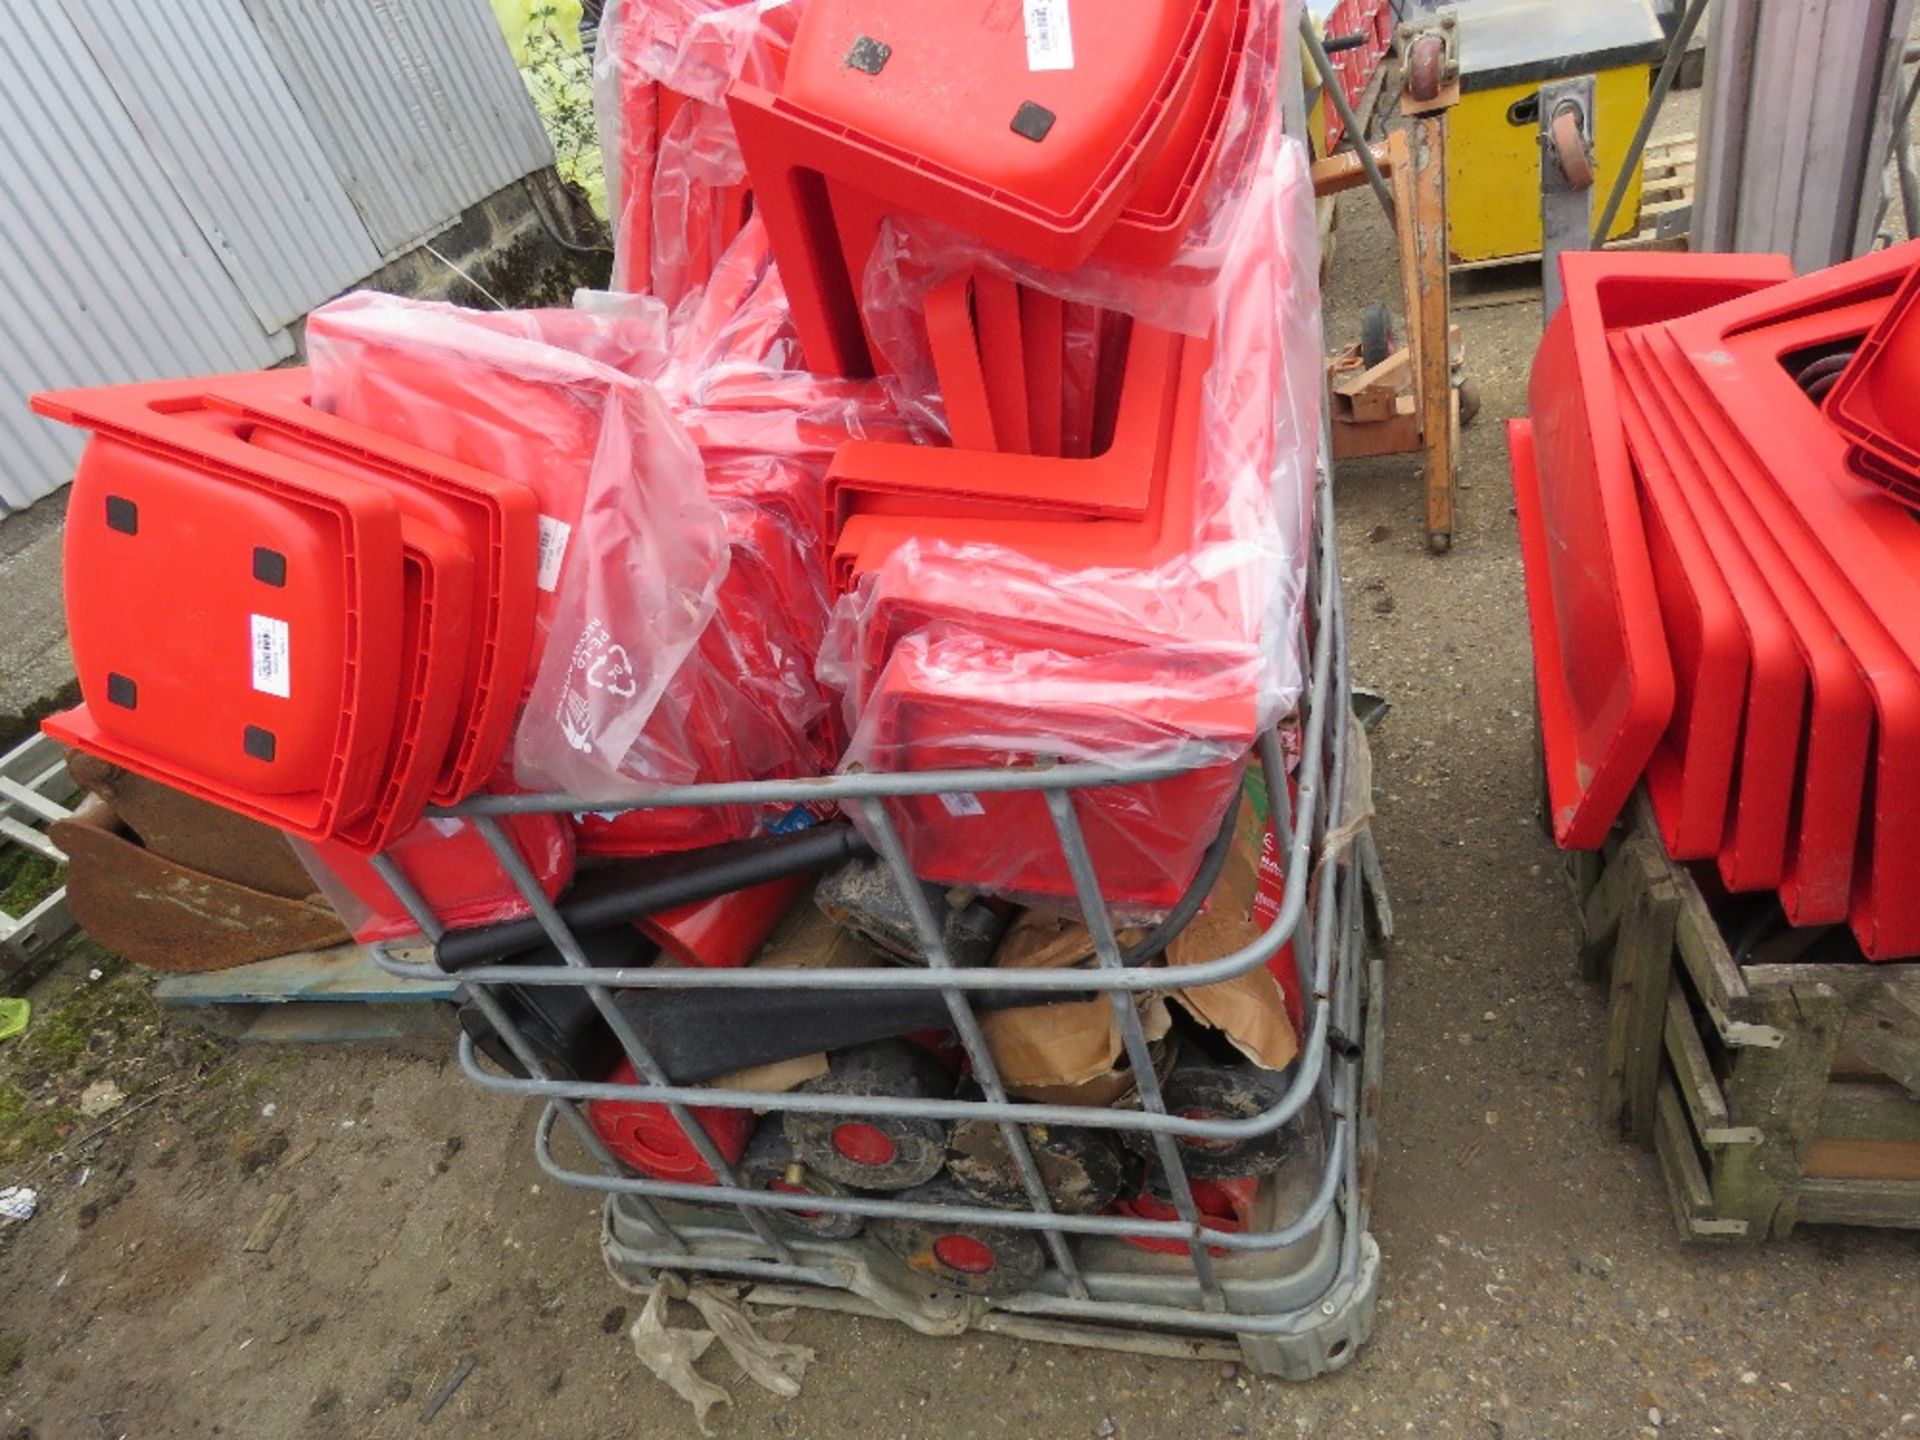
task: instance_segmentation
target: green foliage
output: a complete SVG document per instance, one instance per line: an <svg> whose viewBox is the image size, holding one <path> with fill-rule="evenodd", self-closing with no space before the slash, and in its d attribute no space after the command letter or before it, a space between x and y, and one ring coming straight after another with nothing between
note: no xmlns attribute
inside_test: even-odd
<svg viewBox="0 0 1920 1440"><path fill-rule="evenodd" d="M557 169L562 180L578 186L588 197L597 216L607 217L606 183L593 102L591 58L582 50L579 33L580 8L576 0L496 0L497 13L505 6L523 6L518 24L502 14L521 72L555 150Z"/></svg>

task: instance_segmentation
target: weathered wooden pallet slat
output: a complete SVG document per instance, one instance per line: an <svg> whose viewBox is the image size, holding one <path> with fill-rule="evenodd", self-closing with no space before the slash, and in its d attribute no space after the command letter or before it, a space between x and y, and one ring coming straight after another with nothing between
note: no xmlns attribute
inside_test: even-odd
<svg viewBox="0 0 1920 1440"><path fill-rule="evenodd" d="M1797 959L1811 951L1797 931L1769 940L1755 955L1796 957L1789 963L1740 963L1730 948L1714 908L1689 870L1667 857L1645 794L1636 796L1604 853L1568 858L1582 919L1579 968L1608 989L1601 1109L1606 1123L1655 1154L1681 1235L1690 1240L1759 1240L1786 1235L1802 1224L1847 1224L1920 1228L1920 962L1879 964Z"/></svg>

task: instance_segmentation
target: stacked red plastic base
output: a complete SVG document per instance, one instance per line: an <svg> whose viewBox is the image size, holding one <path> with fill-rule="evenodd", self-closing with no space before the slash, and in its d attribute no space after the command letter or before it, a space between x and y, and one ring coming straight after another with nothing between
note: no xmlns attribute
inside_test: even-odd
<svg viewBox="0 0 1920 1440"><path fill-rule="evenodd" d="M1908 299L1920 284L1920 247L1909 244L1799 278L1783 257L1581 254L1563 256L1566 303L1550 322L1531 375L1529 419L1509 431L1554 833L1564 847L1597 848L1634 787L1644 781L1668 851L1681 860L1712 862L1729 891L1775 891L1792 925L1849 925L1864 954L1882 960L1920 954L1920 608L1920 529L1901 499L1920 490L1901 408L1884 403L1917 340Z"/></svg>

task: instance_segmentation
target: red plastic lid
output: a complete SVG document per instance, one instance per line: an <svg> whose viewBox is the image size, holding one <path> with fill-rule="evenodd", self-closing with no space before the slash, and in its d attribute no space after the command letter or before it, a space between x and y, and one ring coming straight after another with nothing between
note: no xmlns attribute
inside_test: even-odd
<svg viewBox="0 0 1920 1440"><path fill-rule="evenodd" d="M1217 28L1214 5L1185 0L1050 0L1020 10L1017 6L956 5L950 0L813 0L801 16L781 95L877 149L897 152L930 172L946 171L1052 212L1071 213L1130 148L1146 148L1142 132L1172 129L1157 112L1169 106L1207 28Z"/></svg>
<svg viewBox="0 0 1920 1440"><path fill-rule="evenodd" d="M346 848L375 854L419 823L442 767L463 697L471 616L473 558L463 542L419 521L402 519L404 601L399 620L402 637L401 702L384 768L385 781L370 813L336 831L335 839Z"/></svg>
<svg viewBox="0 0 1920 1440"><path fill-rule="evenodd" d="M1885 252L1909 267L1886 314L1862 341L1854 359L1841 374L1825 402L1826 414L1864 453L1877 458L1879 464L1866 467L1869 475L1884 469L1906 478L1903 484L1909 489L1920 472L1920 420L1916 420L1913 399L1920 375L1920 241L1910 241Z"/></svg>
<svg viewBox="0 0 1920 1440"><path fill-rule="evenodd" d="M1676 696L1671 718L1647 762L1646 777L1670 853L1685 860L1713 858L1721 848L1741 714L1724 700L1745 686L1748 648L1737 611L1700 532L1680 500L1672 475L1623 374L1614 374L1612 389L1620 404L1629 451L1635 459L1651 572L1675 668ZM1784 256L1728 267L1717 257L1660 255L1616 260L1591 287L1616 356L1625 344L1620 328L1679 316L1791 278Z"/></svg>
<svg viewBox="0 0 1920 1440"><path fill-rule="evenodd" d="M317 470L247 444L244 425L206 410L196 382L159 382L34 396L36 412L101 432L76 476L67 525L69 621L77 626L76 659L88 705L47 727L59 737L142 773L315 839L365 810L384 780L379 761L391 743L399 689L400 643L396 628L373 620L401 610L400 516L391 495L352 478ZM139 711L139 681L120 666L164 656L166 705L139 720L105 711ZM333 726L324 775L317 768L314 734ZM271 498L275 510L234 499L226 490ZM231 656L209 637L235 635ZM282 761L281 728L294 742ZM294 619L310 640L294 641ZM307 659L317 639L320 667Z"/></svg>
<svg viewBox="0 0 1920 1440"><path fill-rule="evenodd" d="M1796 292L1804 282L1669 327L1674 341L1688 357L1687 373L1728 422L1715 441L1740 479L1741 491L1829 621L1825 638L1836 638L1873 705L1871 768L1862 799L1870 824L1846 835L1808 834L1813 793L1815 752L1827 744L1816 727L1808 742L1808 789L1802 804L1801 850L1816 880L1835 849L1854 863L1849 920L1864 951L1877 959L1909 955L1920 946L1920 898L1910 880L1920 853L1920 582L1920 534L1906 510L1847 474L1846 440L1825 421L1788 369L1798 357L1854 343L1881 322L1893 302L1889 280L1901 280L1910 257L1881 255L1821 273L1822 308L1807 309ZM1808 875L1796 875L1802 894L1782 893L1791 911L1807 904Z"/></svg>
<svg viewBox="0 0 1920 1440"><path fill-rule="evenodd" d="M1029 31L1011 6L982 12L936 0L843 0L808 8L782 95L738 85L730 95L731 115L811 370L858 376L873 368L856 293L883 220L891 213L934 217L1009 253L1064 271L1084 262L1109 234L1161 154L1201 77L1207 36L1238 6L1225 0L1102 0L1097 44L1080 35L1069 67L1027 65ZM1070 0L1036 6L1040 46L1058 60L1060 38L1075 35ZM1081 0L1081 28L1091 7Z"/></svg>
<svg viewBox="0 0 1920 1440"><path fill-rule="evenodd" d="M587 1108L588 1121L617 1157L644 1175L673 1182L708 1185L716 1183L716 1177L665 1105L622 1101L592 1101ZM711 1107L694 1107L690 1113L729 1164L736 1163L745 1150L756 1121L750 1109ZM623 1060L607 1078L607 1084L636 1084L636 1076L630 1062Z"/></svg>
<svg viewBox="0 0 1920 1440"><path fill-rule="evenodd" d="M1798 783L1779 895L1789 918L1795 924L1831 924L1846 919L1856 866L1859 823L1873 734L1873 700L1856 666L1841 623L1816 588L1820 551L1797 542L1791 522L1768 492L1768 482L1745 454L1741 435L1707 390L1691 377L1687 357L1673 341L1670 327L1651 327L1645 334L1649 371L1668 413L1687 433L1701 475L1770 588L1787 623L1809 684L1807 719L1798 762ZM1801 406L1821 424L1812 406L1801 397Z"/></svg>
<svg viewBox="0 0 1920 1440"><path fill-rule="evenodd" d="M1246 55L1253 7L1249 0L1240 0L1229 19L1210 28L1200 60L1200 72L1163 149L1100 248L1101 257L1146 268L1169 261L1194 224L1220 162Z"/></svg>
<svg viewBox="0 0 1920 1440"><path fill-rule="evenodd" d="M309 376L303 368L222 376L204 382L215 406L254 422L253 442L263 448L369 481L391 492L404 513L463 539L475 561L470 605L473 623L452 745L432 795L436 804L456 804L494 773L508 741L530 661L537 590L539 516L535 497L525 486L439 456L316 409L308 403Z"/></svg>
<svg viewBox="0 0 1920 1440"><path fill-rule="evenodd" d="M1643 322L1650 282L1676 277L1679 284L1778 279L1785 262L1779 257L1624 256L1605 252L1570 252L1560 257L1566 302L1547 325L1529 382L1530 429L1511 428L1516 506L1535 655L1535 672L1553 830L1563 848L1598 849L1672 718L1674 683L1616 399L1606 331Z"/></svg>
<svg viewBox="0 0 1920 1440"><path fill-rule="evenodd" d="M1728 823L1730 794L1745 704L1728 704L1728 697L1746 697L1751 648L1741 616L1716 559L1684 498L1684 491L1624 368L1620 393L1622 416L1642 493L1642 510L1654 580L1674 662L1676 697L1672 720L1649 760L1645 782L1669 853L1682 861L1717 858ZM1614 336L1616 358L1626 347L1626 336Z"/></svg>

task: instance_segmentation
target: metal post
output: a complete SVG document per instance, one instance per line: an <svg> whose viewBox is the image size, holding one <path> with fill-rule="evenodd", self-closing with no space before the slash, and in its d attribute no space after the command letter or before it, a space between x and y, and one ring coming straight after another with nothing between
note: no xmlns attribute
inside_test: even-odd
<svg viewBox="0 0 1920 1440"><path fill-rule="evenodd" d="M1617 215L1631 177L1637 170L1652 129L1677 75L1687 47L1707 7L1707 0L1692 0L1670 42L1665 59L1656 79L1625 158L1616 176L1600 219L1592 234L1592 248L1603 247Z"/></svg>

